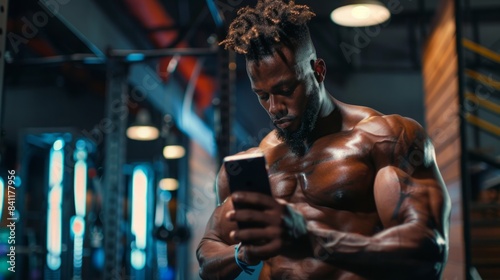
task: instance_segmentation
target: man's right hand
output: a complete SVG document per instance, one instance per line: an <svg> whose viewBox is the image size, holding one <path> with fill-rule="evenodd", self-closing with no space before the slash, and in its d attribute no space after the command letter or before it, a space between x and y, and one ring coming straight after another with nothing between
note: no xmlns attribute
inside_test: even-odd
<svg viewBox="0 0 500 280"><path fill-rule="evenodd" d="M287 205L285 201L277 200L270 196L249 192L236 192L231 197L233 204L243 204L250 208L237 209L227 212L226 217L230 222L247 223L251 223L258 224L258 227L239 229L235 229L230 232L230 237L234 243L242 242L242 252L240 252L241 260L251 264L257 263L261 260L265 260L283 254L294 241L306 235L307 231L305 221L302 216L294 211Z"/></svg>

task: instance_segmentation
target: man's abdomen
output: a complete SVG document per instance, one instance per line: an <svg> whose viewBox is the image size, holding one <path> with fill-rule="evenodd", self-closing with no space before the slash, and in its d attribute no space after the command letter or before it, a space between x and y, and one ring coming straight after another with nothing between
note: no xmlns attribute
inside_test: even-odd
<svg viewBox="0 0 500 280"><path fill-rule="evenodd" d="M326 280L359 280L366 279L349 272L341 270L329 264L313 258L307 258L299 260L294 260L279 256L265 262L258 280L319 280L317 279Z"/></svg>

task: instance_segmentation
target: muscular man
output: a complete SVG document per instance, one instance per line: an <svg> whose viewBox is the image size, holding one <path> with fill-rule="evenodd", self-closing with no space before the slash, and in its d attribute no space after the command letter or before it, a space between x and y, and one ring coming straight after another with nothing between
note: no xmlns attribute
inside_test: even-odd
<svg viewBox="0 0 500 280"><path fill-rule="evenodd" d="M414 121L397 115L384 115L369 108L345 104L333 98L324 87L326 66L323 60L317 58L306 24L314 14L305 6L279 0L260 0L255 8L244 7L231 25L228 36L222 43L225 47L245 55L247 72L254 92L276 126L275 130L262 140L259 146L243 153L265 153L273 197L250 192L229 193L227 177L224 168L220 171L217 184L220 201L225 201L216 208L207 225L206 232L198 247L197 254L200 265L200 276L204 279L234 279L242 272L242 268L264 262L258 279L439 279L447 259L450 204L449 197L435 161L433 148L422 127ZM254 222L259 227L239 229L236 222ZM248 206L237 211L232 206L237 203Z"/></svg>

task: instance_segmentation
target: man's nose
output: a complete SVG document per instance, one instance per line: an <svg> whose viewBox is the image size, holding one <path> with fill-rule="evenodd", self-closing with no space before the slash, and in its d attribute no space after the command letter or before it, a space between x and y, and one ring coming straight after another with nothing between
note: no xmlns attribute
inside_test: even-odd
<svg viewBox="0 0 500 280"><path fill-rule="evenodd" d="M271 115L271 116L279 118L284 115L286 115L286 107L282 99L282 98L279 97L275 95L270 95L270 103L269 112Z"/></svg>

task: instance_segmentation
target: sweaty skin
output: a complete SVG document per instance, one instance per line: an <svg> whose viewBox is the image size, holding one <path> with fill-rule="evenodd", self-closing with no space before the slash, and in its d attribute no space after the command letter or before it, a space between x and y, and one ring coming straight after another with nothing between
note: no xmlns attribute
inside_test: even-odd
<svg viewBox="0 0 500 280"><path fill-rule="evenodd" d="M259 279L439 279L447 258L450 203L448 195L435 161L433 148L422 127L414 121L397 115L384 115L369 108L345 104L330 96L323 85L327 67L321 59L303 59L286 48L261 61L247 61L247 70L250 80L262 106L280 130L299 131L313 94L319 95L314 128L304 141L304 154L293 153L288 145L273 132L263 139L259 146L243 153L263 152L266 158L273 197L249 192L230 193L224 168L220 170L217 184L220 201L225 201L216 208L207 225L205 234L198 247L197 254L200 265L200 276L204 279L233 279L242 272L234 261L234 246L242 241L239 259L251 264L264 263ZM238 230L237 221L261 222L262 227ZM234 210L233 203L242 203L255 206L250 209ZM299 236L292 236L292 231L300 227L308 229ZM284 217L299 217L292 226L284 222Z"/></svg>

